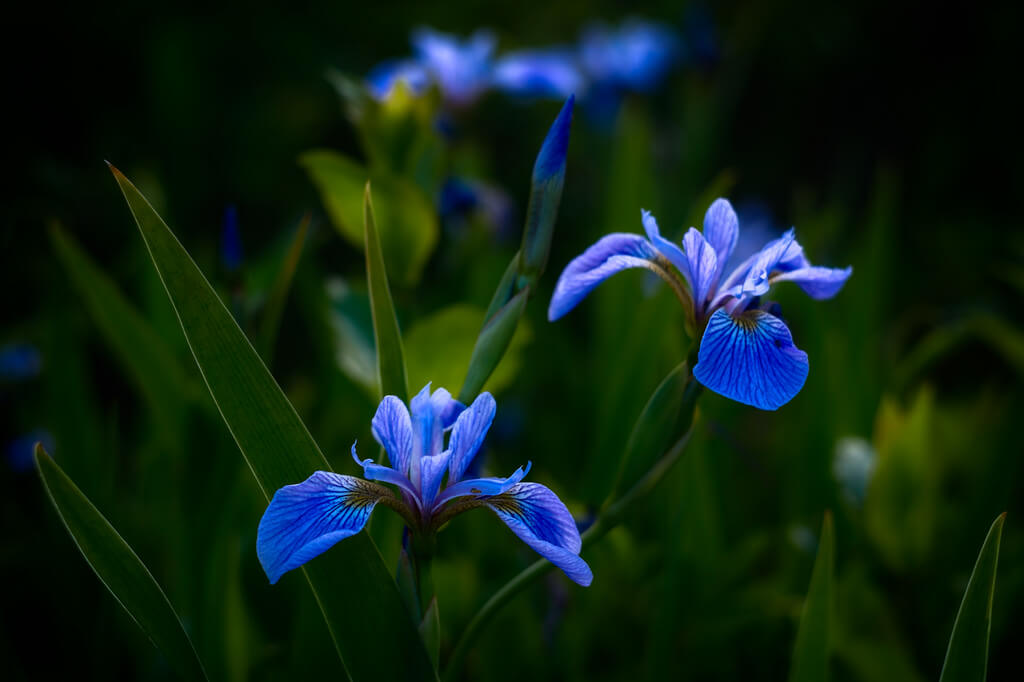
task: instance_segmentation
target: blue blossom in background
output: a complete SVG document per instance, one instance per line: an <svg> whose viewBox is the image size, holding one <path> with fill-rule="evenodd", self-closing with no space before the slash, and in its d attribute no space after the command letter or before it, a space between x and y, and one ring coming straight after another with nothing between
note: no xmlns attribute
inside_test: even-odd
<svg viewBox="0 0 1024 682"><path fill-rule="evenodd" d="M432 535L454 515L475 507L488 507L523 541L566 573L569 578L586 587L592 580L591 568L579 557L581 538L570 512L553 492L541 484L521 482L530 468L520 468L507 478L464 478L495 416L496 404L490 393L482 393L467 409L442 388L431 393L429 384L410 401L410 410L395 395L383 398L371 423L374 437L387 453L391 466L376 464L371 459L359 460L354 444L351 455L364 470L364 478L319 471L302 483L286 486L276 492L259 524L256 553L271 583L276 583L283 574L306 563L340 541L361 531L378 502L399 511L414 534ZM373 481L395 486L396 493ZM450 432L445 448L445 433Z"/></svg>
<svg viewBox="0 0 1024 682"><path fill-rule="evenodd" d="M811 266L791 229L747 257L726 276L725 267L736 247L739 235L739 221L729 201L721 198L713 203L705 215L703 232L691 227L682 240L682 247L661 236L655 217L645 210L641 215L647 238L636 234L616 233L604 237L571 262L561 274L549 307L548 318L554 322L576 306L593 288L613 274L628 268L641 267L653 271L669 283L687 308L687 315L702 336L693 375L701 384L724 396L762 409L773 410L790 401L804 385L808 371L807 355L795 346L788 326L760 301L774 283L794 282L814 299L827 299L839 292L853 270Z"/></svg>
<svg viewBox="0 0 1024 682"><path fill-rule="evenodd" d="M414 32L412 41L417 58L437 84L446 100L457 105L465 105L477 98L489 85L492 55L497 41L491 31L479 30L463 42L457 37L427 28L422 28Z"/></svg>
<svg viewBox="0 0 1024 682"><path fill-rule="evenodd" d="M550 48L535 50L524 50L508 53L497 60L492 77L492 82L496 88L514 96L525 97L544 97L564 99L574 94L581 94L587 89L587 81L581 70L575 52L568 48Z"/></svg>
<svg viewBox="0 0 1024 682"><path fill-rule="evenodd" d="M634 19L626 21L619 27L614 29L602 24L595 24L586 29L581 38L579 50L580 62L588 77L596 86L618 90L650 92L659 86L671 69L678 64L682 56L682 42L674 30L662 24Z"/></svg>
<svg viewBox="0 0 1024 682"><path fill-rule="evenodd" d="M367 90L373 98L382 101L390 99L398 83L403 83L413 95L419 95L423 93L430 87L430 76L423 64L415 60L409 59L385 61L373 68L366 77Z"/></svg>
<svg viewBox="0 0 1024 682"><path fill-rule="evenodd" d="M42 369L42 356L38 349L30 344L15 343L0 347L0 379L8 381L17 381L29 379L36 377Z"/></svg>

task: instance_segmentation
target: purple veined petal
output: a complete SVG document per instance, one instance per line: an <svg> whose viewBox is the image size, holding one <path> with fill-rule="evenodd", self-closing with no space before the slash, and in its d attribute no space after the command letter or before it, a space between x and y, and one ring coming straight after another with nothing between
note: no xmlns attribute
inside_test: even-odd
<svg viewBox="0 0 1024 682"><path fill-rule="evenodd" d="M283 487L276 492L260 521L257 538L257 555L271 583L276 583L284 573L298 567L324 552L338 542L362 530L379 498L379 494L360 478L318 471L302 483Z"/></svg>
<svg viewBox="0 0 1024 682"><path fill-rule="evenodd" d="M430 382L410 401L410 407L413 436L413 447L409 470L409 478L418 489L421 485L421 458L439 453L442 449L443 441L443 427L436 418L436 406L432 400Z"/></svg>
<svg viewBox="0 0 1024 682"><path fill-rule="evenodd" d="M430 509L439 491L441 482L449 465L452 453L450 449L436 455L424 456L421 461L421 491L420 495L423 509Z"/></svg>
<svg viewBox="0 0 1024 682"><path fill-rule="evenodd" d="M433 506L435 511L449 501L458 497L470 495L481 497L488 497L502 494L521 481L528 474L533 462L528 462L525 468L520 466L511 476L504 478L494 477L467 479L446 487L438 497Z"/></svg>
<svg viewBox="0 0 1024 682"><path fill-rule="evenodd" d="M747 299L765 294L770 287L769 275L783 260L791 260L799 257L800 248L795 239L795 231L791 228L780 238L772 241L754 256L743 281L740 297Z"/></svg>
<svg viewBox="0 0 1024 682"><path fill-rule="evenodd" d="M395 470L403 474L408 474L413 451L413 435L412 424L409 412L404 403L397 396L388 395L383 398L371 422L372 433L377 442L386 450L390 463Z"/></svg>
<svg viewBox="0 0 1024 682"><path fill-rule="evenodd" d="M448 483L449 487L458 482L479 449L493 421L496 411L496 402L490 393L484 391L474 401L457 419L451 433L448 449L451 453Z"/></svg>
<svg viewBox="0 0 1024 682"><path fill-rule="evenodd" d="M665 258L669 260L683 275L691 286L691 292L693 289L693 283L688 261L682 249L672 242L662 237L656 220L650 212L642 209L641 211L642 223L649 240Z"/></svg>
<svg viewBox="0 0 1024 682"><path fill-rule="evenodd" d="M626 233L613 233L602 238L568 264L560 276L550 303L548 313L548 321L555 321L570 311L599 284L612 275L626 269L636 267L652 268L652 263L658 256L658 251L641 235Z"/></svg>
<svg viewBox="0 0 1024 682"><path fill-rule="evenodd" d="M510 95L522 97L544 97L564 99L575 94L581 94L586 90L587 84L570 49L554 48L543 50L526 50L507 53L495 62L491 78L494 86Z"/></svg>
<svg viewBox="0 0 1024 682"><path fill-rule="evenodd" d="M426 91L430 83L430 78L426 69L420 62L409 59L403 60L391 60L378 64L367 75L365 81L367 90L372 97L379 101L384 101L390 98L398 82L403 82L412 94L419 95Z"/></svg>
<svg viewBox="0 0 1024 682"><path fill-rule="evenodd" d="M591 585L593 576L591 570L584 560L578 556L581 546L581 538L573 518L563 502L548 487L535 483L520 483L501 495L485 502L514 533L534 550L557 566L573 581L583 586Z"/></svg>
<svg viewBox="0 0 1024 682"><path fill-rule="evenodd" d="M718 260L713 246L707 242L702 234L694 228L690 228L684 237L683 242L684 251L688 262L689 276L694 300L698 315L703 314L705 304L717 273Z"/></svg>
<svg viewBox="0 0 1024 682"><path fill-rule="evenodd" d="M359 459L356 450L355 442L351 449L351 454L356 463L363 468L365 479L391 484L397 486L409 496L417 506L421 506L420 494L406 475L390 467L374 463L372 459Z"/></svg>
<svg viewBox="0 0 1024 682"><path fill-rule="evenodd" d="M814 266L810 266L791 270L771 277L771 283L790 281L797 283L808 295L817 300L823 300L835 296L842 288L852 273L852 267L842 268L833 268Z"/></svg>
<svg viewBox="0 0 1024 682"><path fill-rule="evenodd" d="M720 275L736 246L739 234L739 223L737 215L729 201L723 198L718 198L708 209L705 215L703 225L703 236L713 248L717 257L717 264L713 281L717 282Z"/></svg>
<svg viewBox="0 0 1024 682"><path fill-rule="evenodd" d="M693 375L700 383L719 394L742 403L766 410L774 410L788 402L802 389L808 374L807 354L795 346L790 332L782 320L766 312L755 310L732 316L724 310L718 310L711 316L702 339Z"/></svg>
<svg viewBox="0 0 1024 682"><path fill-rule="evenodd" d="M450 392L446 389L442 387L435 390L430 397L430 402L435 418L440 425L442 430L447 430L451 428L462 411L466 409L462 403L452 398Z"/></svg>

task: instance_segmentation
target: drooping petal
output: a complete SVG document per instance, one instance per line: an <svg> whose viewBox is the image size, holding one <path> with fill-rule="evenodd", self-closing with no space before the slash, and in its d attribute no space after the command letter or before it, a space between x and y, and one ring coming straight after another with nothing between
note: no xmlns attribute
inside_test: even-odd
<svg viewBox="0 0 1024 682"><path fill-rule="evenodd" d="M434 504L434 510L438 509L453 498L470 495L481 497L499 495L509 490L525 477L533 464L528 462L525 468L520 467L510 476L506 478L491 477L468 479L456 483L445 488L437 498Z"/></svg>
<svg viewBox="0 0 1024 682"><path fill-rule="evenodd" d="M702 234L694 228L690 228L684 237L683 242L689 273L688 278L691 283L693 296L698 314L703 312L703 306L712 287L717 273L717 265L718 261L715 250L711 244L707 242Z"/></svg>
<svg viewBox="0 0 1024 682"><path fill-rule="evenodd" d="M449 441L450 456L448 486L458 482L480 447L493 421L496 411L496 403L491 394L484 392L479 395L469 407L456 420Z"/></svg>
<svg viewBox="0 0 1024 682"><path fill-rule="evenodd" d="M641 235L625 233L614 233L605 236L568 264L558 280L548 310L548 321L554 321L569 312L599 284L612 275L628 268L637 267L650 268L659 252Z"/></svg>
<svg viewBox="0 0 1024 682"><path fill-rule="evenodd" d="M684 276L693 288L693 283L690 278L689 262L680 247L661 236L657 221L650 212L642 209L641 213L643 225L650 241L664 257L668 259Z"/></svg>
<svg viewBox="0 0 1024 682"><path fill-rule="evenodd" d="M776 275L771 278L772 283L788 281L796 282L808 295L815 299L820 300L831 298L839 292L852 273L852 268L833 268L814 266L809 266L792 270Z"/></svg>
<svg viewBox="0 0 1024 682"><path fill-rule="evenodd" d="M419 507L421 503L419 493L406 475L390 467L374 463L372 459L359 459L356 450L356 444L352 443L351 454L356 463L363 468L365 479L373 481L378 481L395 485L408 494L410 499Z"/></svg>
<svg viewBox="0 0 1024 682"><path fill-rule="evenodd" d="M768 313L756 310L733 316L720 309L711 316L702 339L693 376L702 384L725 397L766 410L774 410L791 400L804 385L808 372L807 355L793 344L792 335L782 320Z"/></svg>
<svg viewBox="0 0 1024 682"><path fill-rule="evenodd" d="M581 548L581 538L571 514L559 498L548 487L535 483L520 483L502 495L486 500L486 503L515 534L541 555L563 570L569 578L583 586L589 585L593 577L589 566L578 555Z"/></svg>
<svg viewBox="0 0 1024 682"><path fill-rule="evenodd" d="M739 223L737 215L729 201L723 198L718 198L708 209L704 217L703 230L703 236L711 245L714 249L717 257L717 263L715 277L716 282L726 263L731 256L736 246L739 234Z"/></svg>
<svg viewBox="0 0 1024 682"><path fill-rule="evenodd" d="M383 398L371 422L373 436L386 451L388 455L390 463L395 470L403 474L408 473L413 450L413 433L410 415L404 403L395 396L390 395Z"/></svg>
<svg viewBox="0 0 1024 682"><path fill-rule="evenodd" d="M276 492L259 523L257 542L257 555L271 583L276 583L284 573L298 567L322 553L341 540L357 533L364 527L380 497L377 487L359 478L319 471L302 483L283 487Z"/></svg>

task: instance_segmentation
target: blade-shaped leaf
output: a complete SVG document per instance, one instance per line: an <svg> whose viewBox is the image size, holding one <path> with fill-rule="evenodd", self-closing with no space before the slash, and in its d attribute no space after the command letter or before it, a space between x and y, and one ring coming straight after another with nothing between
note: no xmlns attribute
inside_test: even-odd
<svg viewBox="0 0 1024 682"><path fill-rule="evenodd" d="M480 333L473 350L468 371L458 399L467 405L475 398L502 358L509 346L528 299L531 287L527 286L518 293L486 323Z"/></svg>
<svg viewBox="0 0 1024 682"><path fill-rule="evenodd" d="M816 558L796 637L789 682L823 682L829 678L830 632L834 554L834 541L833 522L831 512L826 512L824 519Z"/></svg>
<svg viewBox="0 0 1024 682"><path fill-rule="evenodd" d="M259 332L260 346L261 352L268 361L272 360L281 318L295 272L300 259L310 223L311 217L308 212L303 218L294 236L283 261L271 287L263 313Z"/></svg>
<svg viewBox="0 0 1024 682"><path fill-rule="evenodd" d="M355 246L360 247L364 244L363 213L362 203L365 183L370 179L380 201L378 219L381 239L393 280L408 285L418 281L423 267L436 245L440 232L436 211L432 203L420 188L403 178L377 170L372 172L356 162L332 151L318 150L304 153L300 160L319 190L322 200L333 225L343 237Z"/></svg>
<svg viewBox="0 0 1024 682"><path fill-rule="evenodd" d="M206 680L206 674L191 642L171 604L149 570L116 530L43 449L37 444L35 451L36 464L47 492L62 521L91 568L183 679Z"/></svg>
<svg viewBox="0 0 1024 682"><path fill-rule="evenodd" d="M119 171L111 167L138 225L155 266L167 290L203 378L228 427L267 499L280 487L302 481L316 470L330 470L329 464L269 371L187 252L145 198ZM307 564L303 570L322 610L335 645L352 680L430 678L435 676L424 647L376 547L366 533L358 533Z"/></svg>
<svg viewBox="0 0 1024 682"><path fill-rule="evenodd" d="M994 521L983 544L967 586L952 632L939 682L984 682L987 674L988 648L995 583L1002 528L1007 514L1003 513Z"/></svg>
<svg viewBox="0 0 1024 682"><path fill-rule="evenodd" d="M370 184L366 183L364 195L364 216L366 267L377 357L377 367L381 395L395 395L405 402L407 398L407 379L401 335L391 295L380 241L376 226L371 198Z"/></svg>
<svg viewBox="0 0 1024 682"><path fill-rule="evenodd" d="M119 362L138 387L144 398L158 417L167 416L168 407L177 399L198 397L198 389L186 375L173 351L136 308L125 297L116 285L96 264L71 235L56 225L50 227L50 238L59 259L96 324Z"/></svg>

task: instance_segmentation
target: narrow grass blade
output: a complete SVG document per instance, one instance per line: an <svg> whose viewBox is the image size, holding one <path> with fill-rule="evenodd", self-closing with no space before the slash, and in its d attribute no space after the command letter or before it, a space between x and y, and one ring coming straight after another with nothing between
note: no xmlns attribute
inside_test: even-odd
<svg viewBox="0 0 1024 682"><path fill-rule="evenodd" d="M367 182L364 194L364 216L366 267L376 348L379 383L382 395L394 395L406 402L408 389L405 363L401 336L386 273L380 239L376 227L371 199L370 183Z"/></svg>
<svg viewBox="0 0 1024 682"><path fill-rule="evenodd" d="M138 225L155 266L171 300L203 378L228 427L267 499L280 487L300 482L317 470L330 470L329 464L269 371L185 249L144 197L126 177L111 167ZM342 661L351 679L432 679L435 675L419 635L375 546L367 533L358 533L307 564L303 570L316 597Z"/></svg>
<svg viewBox="0 0 1024 682"><path fill-rule="evenodd" d="M982 546L968 584L954 624L939 682L984 682L987 674L988 649L995 584L1001 536L1006 514L1002 513L993 523Z"/></svg>
<svg viewBox="0 0 1024 682"><path fill-rule="evenodd" d="M264 309L259 331L259 345L262 355L267 361L271 362L283 312L294 275L300 259L311 219L308 212L300 223L272 285Z"/></svg>
<svg viewBox="0 0 1024 682"><path fill-rule="evenodd" d="M38 443L35 450L36 465L51 501L84 557L99 578L184 680L206 680L206 674L193 646L170 602L148 569L125 540L45 451Z"/></svg>
<svg viewBox="0 0 1024 682"><path fill-rule="evenodd" d="M796 637L789 682L822 682L829 679L830 633L833 600L834 540L833 522L831 512L826 512L824 519L816 558Z"/></svg>
<svg viewBox="0 0 1024 682"><path fill-rule="evenodd" d="M468 371L459 395L459 400L466 404L472 401L482 388L504 355L509 346L528 299L531 287L527 286L518 293L487 322L481 331L473 350Z"/></svg>

